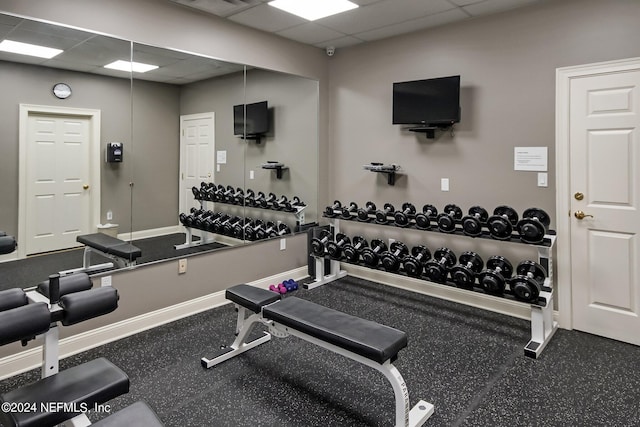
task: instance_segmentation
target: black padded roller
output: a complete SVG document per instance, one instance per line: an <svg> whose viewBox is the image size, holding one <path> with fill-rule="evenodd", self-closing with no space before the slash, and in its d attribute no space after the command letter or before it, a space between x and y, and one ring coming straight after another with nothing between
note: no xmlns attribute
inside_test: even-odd
<svg viewBox="0 0 640 427"><path fill-rule="evenodd" d="M8 254L14 251L16 247L16 242L14 237L12 236L2 235L4 236L0 236L0 255L3 254Z"/></svg>
<svg viewBox="0 0 640 427"><path fill-rule="evenodd" d="M51 316L47 303L33 303L0 312L0 346L8 344L13 342L30 339L49 330L51 322Z"/></svg>
<svg viewBox="0 0 640 427"><path fill-rule="evenodd" d="M89 290L93 287L90 277L85 273L74 273L70 275L60 277L59 282L60 284L59 289L59 295L61 296L72 293ZM49 279L38 284L37 291L48 298L49 298Z"/></svg>
<svg viewBox="0 0 640 427"><path fill-rule="evenodd" d="M4 291L0 291L0 311L3 311L22 306L26 305L28 301L26 294L22 289L18 288L12 288Z"/></svg>
<svg viewBox="0 0 640 427"><path fill-rule="evenodd" d="M116 289L108 286L106 287L98 288L66 295L61 297L59 304L63 309L63 313L62 324L66 326L71 325L112 312L118 307L118 294Z"/></svg>

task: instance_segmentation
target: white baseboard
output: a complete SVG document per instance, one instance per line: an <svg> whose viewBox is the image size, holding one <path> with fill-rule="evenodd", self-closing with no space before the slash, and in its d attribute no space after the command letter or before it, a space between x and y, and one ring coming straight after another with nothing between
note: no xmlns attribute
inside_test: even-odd
<svg viewBox="0 0 640 427"><path fill-rule="evenodd" d="M118 233L117 238L123 240L135 240L148 238L183 232L182 226L176 225L174 226L162 227L160 228L143 230L132 232L126 232Z"/></svg>
<svg viewBox="0 0 640 427"><path fill-rule="evenodd" d="M229 303L225 298L223 290L208 295L141 315L69 337L60 340L59 347L60 360L101 345L189 316ZM42 362L42 345L0 359L0 380L40 367ZM305 266L251 282L248 284L266 289L271 284L281 283L283 280L292 278L300 280L308 276L307 267Z"/></svg>

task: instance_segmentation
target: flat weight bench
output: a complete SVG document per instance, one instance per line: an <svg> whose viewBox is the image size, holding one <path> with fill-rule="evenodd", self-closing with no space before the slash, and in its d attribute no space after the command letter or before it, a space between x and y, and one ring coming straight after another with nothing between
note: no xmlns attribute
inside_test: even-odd
<svg viewBox="0 0 640 427"><path fill-rule="evenodd" d="M407 387L400 373L393 364L400 350L407 346L407 338L405 333L396 329L325 307L303 299L292 297L281 299L281 295L262 289L242 284L227 289L225 296L236 305L238 312L236 331L236 338L231 346L223 349L212 359L202 358L201 362L204 368L210 368L270 340L272 335L281 338L292 335L373 368L384 374L393 387L396 405L395 426L422 426L434 411L433 405L421 400L411 409ZM256 323L264 324L269 328L265 335L248 342L246 340L251 330Z"/></svg>
<svg viewBox="0 0 640 427"><path fill-rule="evenodd" d="M130 243L102 233L94 233L76 237L77 242L84 244L85 248L83 258L83 267L79 269L69 270L60 273L67 274L80 271L88 272L98 270L114 267L113 263L120 268L132 266L136 264L136 260L141 256L141 250L137 247ZM106 263L92 266L90 260L92 251L110 259L114 262L112 263Z"/></svg>

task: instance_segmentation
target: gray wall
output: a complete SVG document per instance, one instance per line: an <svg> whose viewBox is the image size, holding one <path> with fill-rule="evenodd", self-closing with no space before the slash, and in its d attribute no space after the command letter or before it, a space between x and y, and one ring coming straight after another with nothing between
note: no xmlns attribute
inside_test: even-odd
<svg viewBox="0 0 640 427"><path fill-rule="evenodd" d="M420 207L431 202L441 210L446 203L456 203L466 210L477 203L491 210L499 204L509 204L521 212L532 205L543 208L555 219L555 71L557 67L630 57L640 55L640 1L567 0L551 1L517 10L340 50L330 59L329 118L330 160L327 164L329 195L344 201L391 203L398 207L407 200ZM403 131L401 126L391 124L393 82L461 74L462 121L455 126L455 137L441 132L435 140L427 140L424 135ZM535 172L517 172L513 170L513 151L516 146L549 146L549 188L538 188ZM480 243L465 239L443 239L435 233L404 233L373 227L365 228L344 224L343 228L348 231L424 242L434 247L444 244L461 249L478 247ZM388 186L384 177L362 170L362 165L371 161L401 164L405 175L397 179L396 186ZM444 177L450 178L450 192L440 192L440 180ZM514 250L503 245L488 248L485 252Z"/></svg>

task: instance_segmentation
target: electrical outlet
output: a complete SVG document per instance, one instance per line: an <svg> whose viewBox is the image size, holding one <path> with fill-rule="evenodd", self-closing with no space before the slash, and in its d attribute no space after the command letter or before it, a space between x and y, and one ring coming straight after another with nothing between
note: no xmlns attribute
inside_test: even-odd
<svg viewBox="0 0 640 427"><path fill-rule="evenodd" d="M441 191L446 192L450 191L449 190L449 179L447 178L441 178Z"/></svg>
<svg viewBox="0 0 640 427"><path fill-rule="evenodd" d="M251 180L255 179L255 175L254 170L250 170L249 173L249 179Z"/></svg>
<svg viewBox="0 0 640 427"><path fill-rule="evenodd" d="M280 240L280 250L285 250L286 248L286 238L285 240L284 238Z"/></svg>
<svg viewBox="0 0 640 427"><path fill-rule="evenodd" d="M108 275L110 276L105 276L101 278L101 286L104 287L108 286L112 286L112 276Z"/></svg>
<svg viewBox="0 0 640 427"><path fill-rule="evenodd" d="M187 259L180 259L179 262L179 274L183 274L187 272Z"/></svg>
<svg viewBox="0 0 640 427"><path fill-rule="evenodd" d="M113 219L113 212L110 210L109 210L106 215L107 222L108 221L114 220Z"/></svg>

